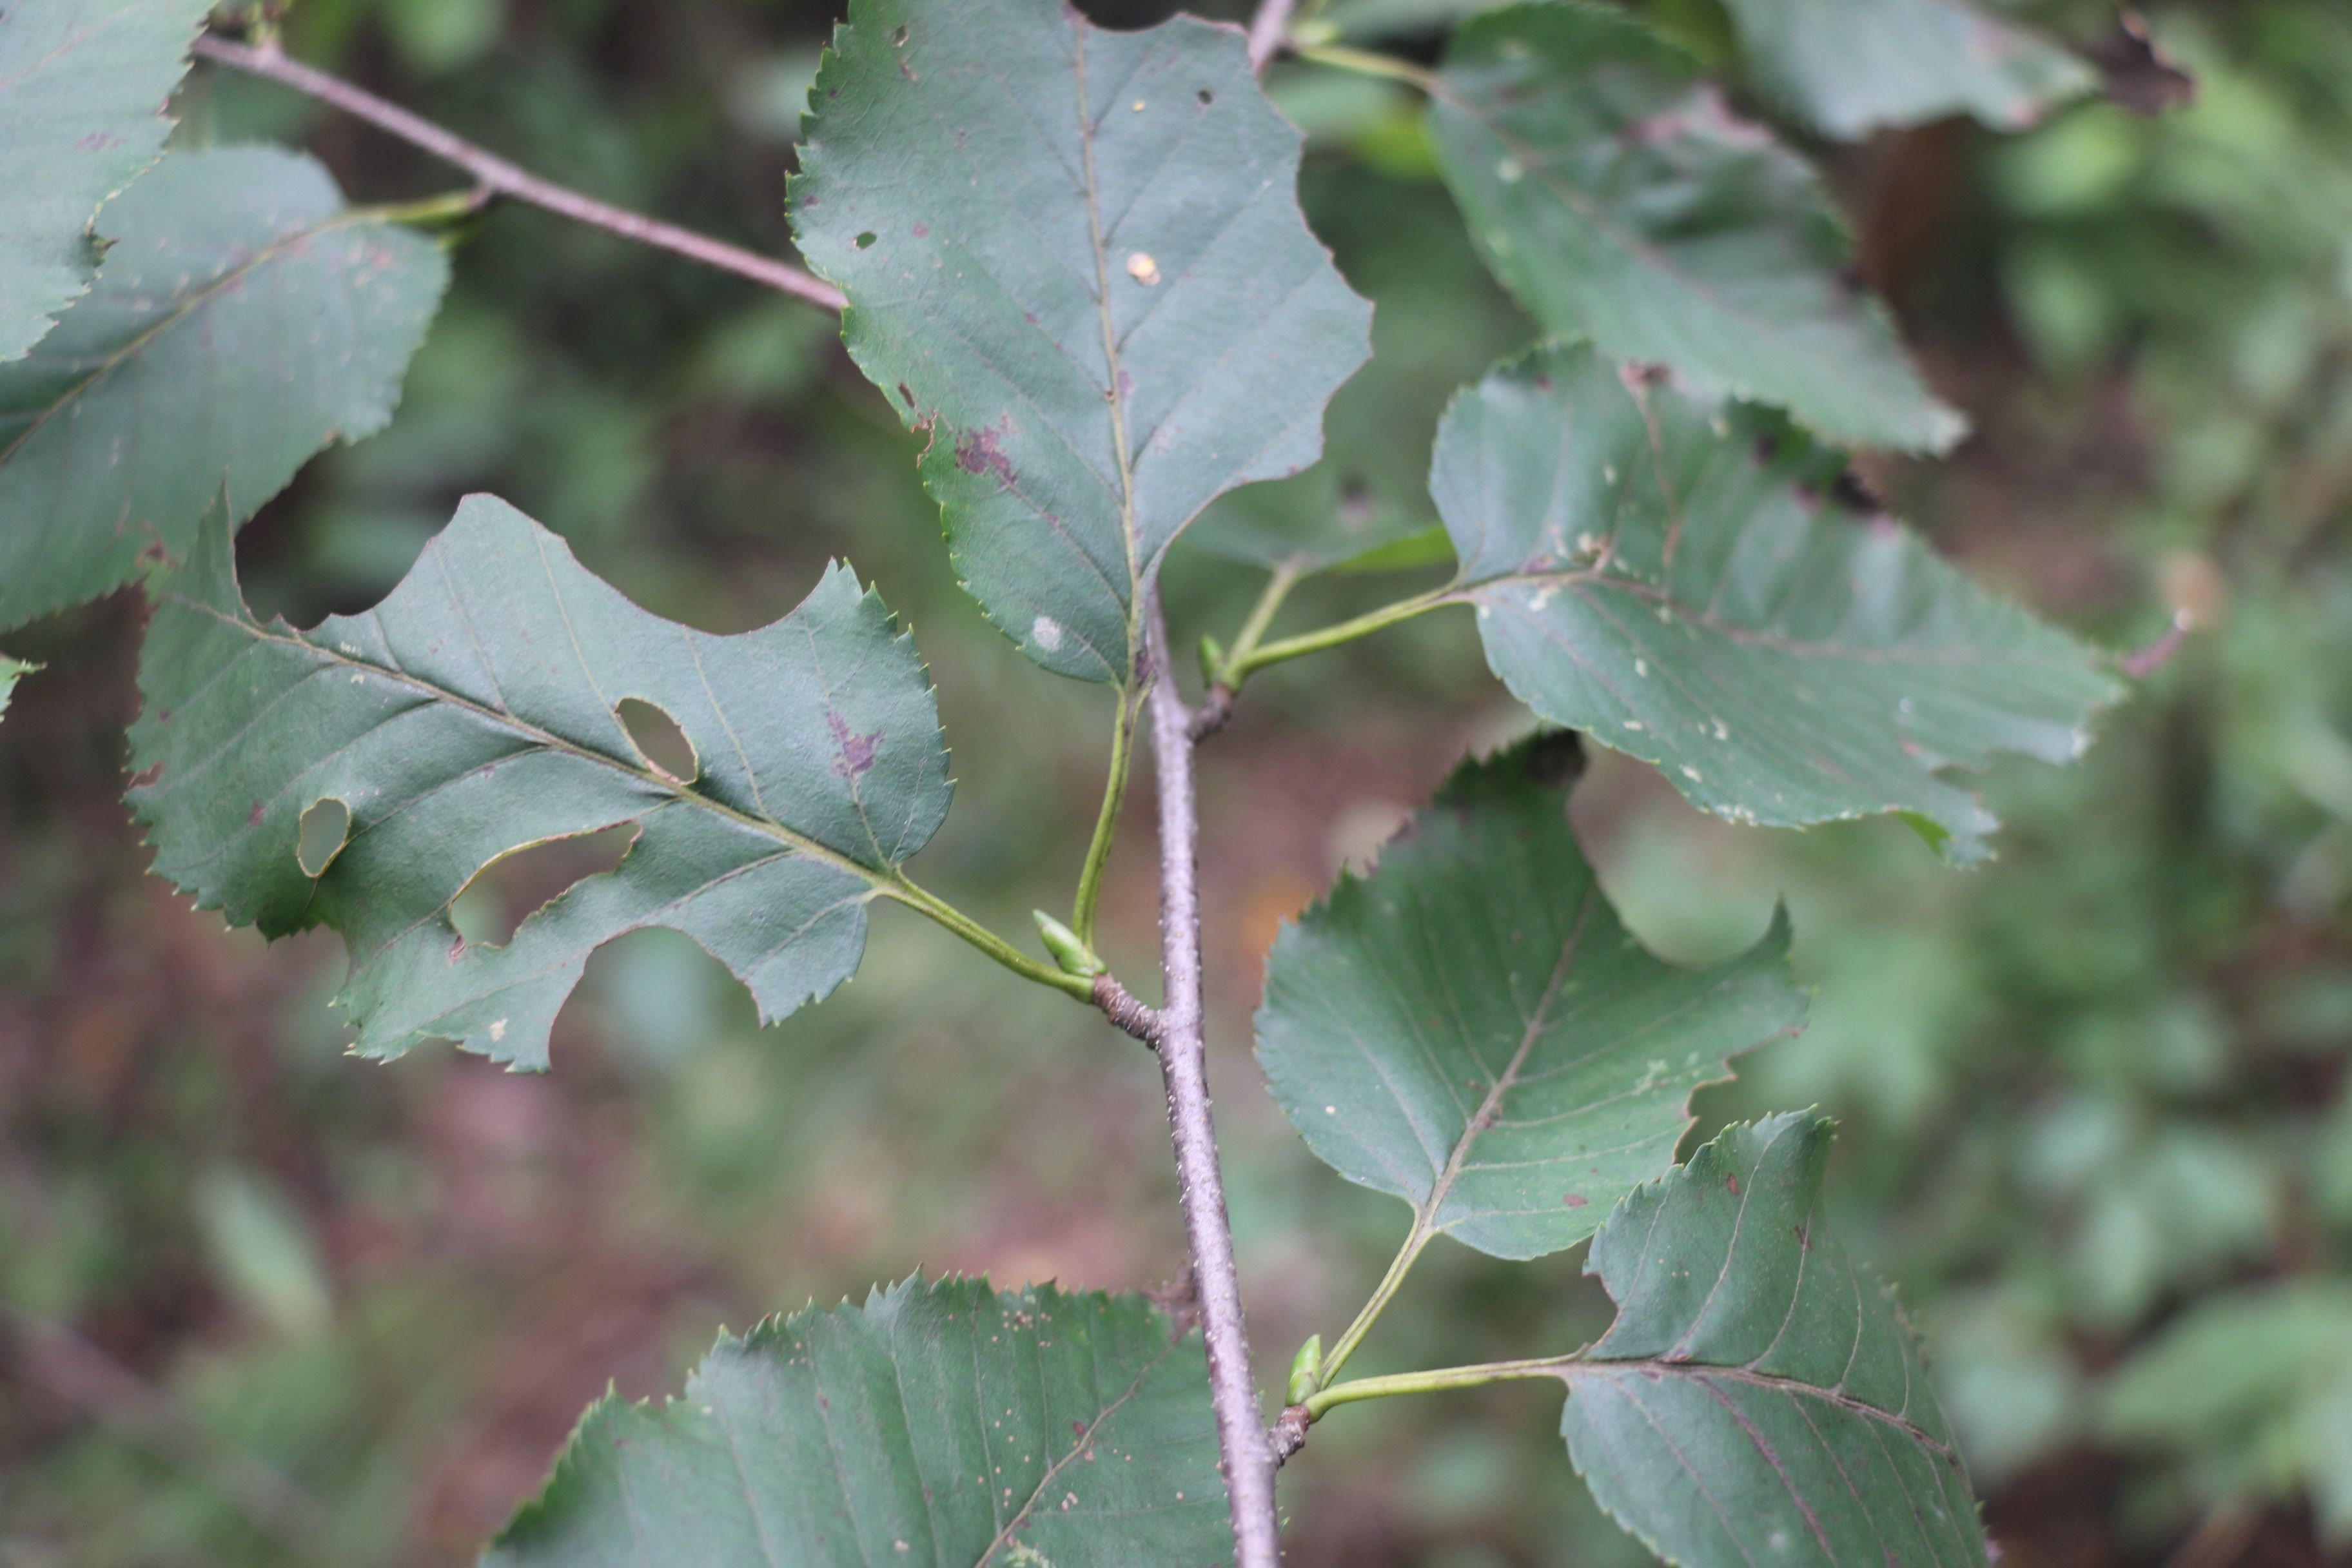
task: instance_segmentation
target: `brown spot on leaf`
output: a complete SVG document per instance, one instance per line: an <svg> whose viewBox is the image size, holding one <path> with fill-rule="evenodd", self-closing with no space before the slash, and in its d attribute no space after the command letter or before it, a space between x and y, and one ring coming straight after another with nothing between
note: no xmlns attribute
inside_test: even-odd
<svg viewBox="0 0 2352 1568"><path fill-rule="evenodd" d="M1571 1193L1565 1195L1563 1200L1564 1205L1570 1208L1580 1208L1588 1206L1590 1200L1581 1194Z"/></svg>
<svg viewBox="0 0 2352 1568"><path fill-rule="evenodd" d="M964 431L958 438L955 452L956 464L965 473L976 475L983 473L992 474L1003 487L1010 488L1015 480L1015 469L1003 449L997 430L992 426Z"/></svg>
<svg viewBox="0 0 2352 1568"><path fill-rule="evenodd" d="M248 817L248 827L258 827L264 819L264 804L258 799L252 803Z"/></svg>
<svg viewBox="0 0 2352 1568"><path fill-rule="evenodd" d="M1727 1177L1727 1191L1734 1196L1740 1194L1741 1185L1736 1174Z"/></svg>
<svg viewBox="0 0 2352 1568"><path fill-rule="evenodd" d="M834 770L837 775L853 781L864 775L872 766L883 736L880 731L860 735L852 732L845 721L837 710L828 710L827 720L835 739L838 754L834 764Z"/></svg>

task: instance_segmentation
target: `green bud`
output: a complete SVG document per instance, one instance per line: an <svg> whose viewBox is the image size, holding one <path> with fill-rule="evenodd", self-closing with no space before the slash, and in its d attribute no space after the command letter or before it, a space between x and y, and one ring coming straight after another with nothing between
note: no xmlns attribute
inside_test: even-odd
<svg viewBox="0 0 2352 1568"><path fill-rule="evenodd" d="M1090 979L1106 972L1108 967L1069 928L1042 910L1033 910L1033 916L1045 946L1060 969L1066 973Z"/></svg>
<svg viewBox="0 0 2352 1568"><path fill-rule="evenodd" d="M1200 639L1199 651L1200 666L1203 683L1214 685L1222 679L1225 659L1225 650L1214 637L1205 634Z"/></svg>
<svg viewBox="0 0 2352 1568"><path fill-rule="evenodd" d="M1322 1344L1320 1334L1312 1335L1299 1348L1292 1362L1286 1387L1286 1404L1294 1405L1303 1404L1320 1389L1322 1375Z"/></svg>

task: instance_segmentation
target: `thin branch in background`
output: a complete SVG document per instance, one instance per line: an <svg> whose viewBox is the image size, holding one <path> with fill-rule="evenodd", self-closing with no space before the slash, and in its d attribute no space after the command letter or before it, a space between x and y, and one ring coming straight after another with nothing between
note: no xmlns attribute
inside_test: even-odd
<svg viewBox="0 0 2352 1568"><path fill-rule="evenodd" d="M593 198L542 179L412 112L333 76L288 58L276 47L249 46L206 35L196 39L195 53L200 58L283 85L370 123L471 174L486 194L525 203L631 240L702 262L834 312L845 304L841 291L798 267Z"/></svg>
<svg viewBox="0 0 2352 1568"><path fill-rule="evenodd" d="M22 1380L71 1406L106 1430L184 1468L238 1511L257 1531L313 1560L322 1560L331 1523L325 1510L310 1493L264 1459L226 1440L219 1431L166 1393L152 1385L68 1326L0 1307L0 1350Z"/></svg>
<svg viewBox="0 0 2352 1568"><path fill-rule="evenodd" d="M1154 1035L1166 1089L1181 1201L1199 1298L1215 1419L1235 1539L1237 1568L1278 1568L1280 1555L1273 1451L1265 1435L1252 1367L1206 1079L1202 967L1202 922L1197 881L1198 824L1192 770L1192 717L1173 679L1165 620L1154 586L1150 609L1150 651L1157 671L1149 698L1160 846L1163 994Z"/></svg>
<svg viewBox="0 0 2352 1568"><path fill-rule="evenodd" d="M1254 70L1262 76L1286 40L1297 0L1262 0L1248 32L1248 58Z"/></svg>

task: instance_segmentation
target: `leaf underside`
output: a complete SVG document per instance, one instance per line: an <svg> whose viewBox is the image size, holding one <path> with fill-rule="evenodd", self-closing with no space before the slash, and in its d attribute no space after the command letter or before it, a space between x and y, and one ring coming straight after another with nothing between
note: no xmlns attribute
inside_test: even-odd
<svg viewBox="0 0 2352 1568"><path fill-rule="evenodd" d="M1142 586L1180 530L1223 491L1304 469L1319 454L1324 403L1366 358L1370 307L1349 290L1302 220L1295 193L1301 140L1257 89L1239 31L1181 17L1142 33L1107 32L1054 0L856 0L817 78L791 202L797 239L811 266L846 294L844 342L908 424L929 433L919 472L942 510L958 570L992 620L1039 663L1063 675L1124 685L1134 679Z"/></svg>
<svg viewBox="0 0 2352 1568"><path fill-rule="evenodd" d="M2005 130L2030 127L2053 106L2092 89L2097 77L2084 61L2031 32L1958 0L1726 0L1738 26L1749 70L1768 96L1818 130L1843 139L1857 139L1880 127L1915 124L1960 112Z"/></svg>
<svg viewBox="0 0 2352 1568"><path fill-rule="evenodd" d="M1444 175L1490 268L1549 333L1589 336L1614 358L1666 363L1690 386L1787 406L1805 425L1846 444L1940 452L1963 434L1964 421L1929 394L1906 359L1883 307L1843 279L1849 245L1811 171L1762 129L1734 118L1688 58L1624 17L1575 3L1517 5L1466 23L1451 45L1433 99L1431 128Z"/></svg>
<svg viewBox="0 0 2352 1568"><path fill-rule="evenodd" d="M1064 1292L1050 1285L999 1294L979 1280L916 1279L870 1295L863 1308L813 1309L721 1341L677 1400L630 1405L610 1396L588 1411L540 1498L520 1510L483 1560L493 1568L866 1568L904 1563L928 1568L1210 1568L1231 1562L1231 1542L1202 1350L1139 1297Z"/></svg>
<svg viewBox="0 0 2352 1568"><path fill-rule="evenodd" d="M1648 374L1622 371L1585 345L1549 345L1499 368L1457 400L1441 426L1431 484L1461 563L1456 592L1475 605L1488 661L1511 689L1542 716L1652 763L1699 807L1740 822L1790 826L1889 812L1906 814L1954 861L1981 858L1993 820L1969 793L1936 776L1946 766L1981 768L2000 751L2063 763L2080 753L2090 715L2119 689L2080 643L1980 590L1892 521L1852 513L1824 496L1837 462L1767 413L1689 395Z"/></svg>
<svg viewBox="0 0 2352 1568"><path fill-rule="evenodd" d="M1832 1125L1800 1112L1729 1129L1680 1168L1636 1193L1595 1237L1588 1264L1619 1305L1613 1327L1567 1371L1570 1392L1561 1422L1572 1462L1603 1508L1664 1560L1692 1568L1902 1563L1908 1568L1970 1568L1988 1560L1969 1481L1913 1337L1889 1296L1850 1264L1820 1212L1820 1185Z"/></svg>
<svg viewBox="0 0 2352 1568"><path fill-rule="evenodd" d="M0 163L0 363L16 358L46 333L56 315L88 289L100 256L90 234L91 218L105 201L127 186L161 154L170 125L164 105L187 67L190 47L212 0L21 0L0 13L0 144L8 153Z"/></svg>
<svg viewBox="0 0 2352 1568"><path fill-rule="evenodd" d="M240 523L323 446L371 435L389 419L404 373L446 289L448 264L439 246L413 231L352 215L325 170L309 156L257 147L174 153L101 212L98 227L111 242L97 282L28 356L0 369L0 629L97 597L133 579L147 560L184 555L207 509L226 491Z"/></svg>
<svg viewBox="0 0 2352 1568"><path fill-rule="evenodd" d="M1268 961L1265 1001L1257 1016L1258 1050L1277 1103L1317 1155L1351 1180L1414 1205L1417 1234L1446 1234L1491 1255L1524 1259L1564 1249L1586 1238L1624 1194L1671 1165L1696 1087L1722 1078L1730 1057L1801 1026L1807 1005L1788 973L1785 917L1748 952L1711 969L1682 970L1651 957L1619 924L1566 822L1564 791L1542 775L1563 738L1554 735L1463 766L1365 879L1345 878L1328 900L1282 930Z"/></svg>
<svg viewBox="0 0 2352 1568"><path fill-rule="evenodd" d="M665 926L689 934L747 984L767 1021L825 994L853 973L863 949L866 902L939 826L950 795L934 700L919 657L875 595L835 564L798 608L767 628L712 637L645 613L579 565L561 540L502 501L469 497L400 585L375 609L302 632L254 620L237 592L226 515L215 508L187 565L165 582L145 643L131 802L157 849L155 870L209 907L272 936L323 924L343 934L353 962L343 996L364 1055L387 1058L436 1037L526 1069L546 1067L548 1029L594 948L631 930ZM479 871L513 850L627 824L635 838L617 870L585 879L526 920L504 947L466 943L450 921L450 905ZM627 699L659 708L694 747L699 776L679 779L639 752L620 713ZM331 801L349 815L340 849L305 844L305 815Z"/></svg>

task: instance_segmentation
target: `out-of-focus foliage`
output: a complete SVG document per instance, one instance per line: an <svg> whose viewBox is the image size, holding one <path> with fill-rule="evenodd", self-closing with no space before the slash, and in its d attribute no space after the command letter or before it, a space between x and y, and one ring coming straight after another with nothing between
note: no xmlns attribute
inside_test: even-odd
<svg viewBox="0 0 2352 1568"><path fill-rule="evenodd" d="M1647 944L1686 964L1723 959L1788 895L1815 1021L1706 1108L1719 1117L1817 1100L1843 1120L1823 1199L1850 1251L1902 1286L2009 1565L2151 1564L2189 1535L2295 1568L2344 1521L2329 1319L2352 1269L2352 90L2347 17L2330 0L2151 5L2156 35L2200 73L2197 105L2153 121L2087 101L2015 138L1961 123L1881 139L1832 159L1865 269L1905 314L1933 382L1980 430L1949 464L1873 468L1887 497L1980 575L2117 645L2154 640L2177 605L2200 622L2075 770L1997 769L1998 862L1955 876L1893 823L1771 835L1710 825L1635 765L1599 761L1577 807L1604 887ZM571 1071L526 1081L436 1050L383 1068L344 1059L325 1006L341 959L262 950L148 881L117 788L136 631L121 602L10 636L8 653L42 661L0 723L0 1563L15 1567L454 1561L504 1519L609 1375L633 1398L677 1388L715 1326L928 1267L1122 1289L1155 1282L1181 1253L1150 1060L1059 999L1026 989L910 918L877 917L861 979L775 1033L690 942L653 932L601 955L556 1031ZM1064 893L1100 779L1104 696L1039 678L956 587L905 434L814 312L527 211L495 210L458 248L451 297L383 435L317 463L246 532L242 564L257 605L310 619L380 597L467 489L494 489L564 534L586 563L657 613L724 633L764 623L849 552L921 634L957 754L958 809L929 853L940 888L1007 927ZM1261 1363L1348 1316L1396 1246L1397 1205L1324 1173L1260 1090L1244 1045L1254 975L1275 925L1387 834L1461 755L1524 721L1489 687L1469 625L1429 616L1329 660L1266 671L1204 762L1219 1115ZM772 0L298 0L286 43L557 177L771 250L785 247L781 174L826 8ZM1381 302L1375 366L1335 405L1330 463L1289 484L1308 523L1336 497L1400 535L1434 523L1418 487L1445 392L1530 333L1483 278L1447 212L1412 96L1291 64L1271 88L1309 133L1305 205L1353 287ZM1601 1568L1644 1560L1562 1481L1551 1401L1507 1389L1334 1413L1285 1483L1308 1568ZM1372 1373L1595 1339L1611 1313L1571 1255L1512 1271L1439 1242L1353 1366ZM183 142L307 138L356 202L446 190L447 173L268 89L202 74L182 101ZM1117 961L1152 951L1148 852L1117 858L1100 939ZM1256 589L1248 573L1180 552L1179 611L1231 623ZM1348 576L1303 586L1284 626L1364 606L1384 589ZM509 926L553 889L486 879L476 902ZM2105 6L2010 8L2083 37ZM1707 6L1656 4L1699 37L1736 41ZM1384 47L1427 51L1433 30L1408 20Z"/></svg>

